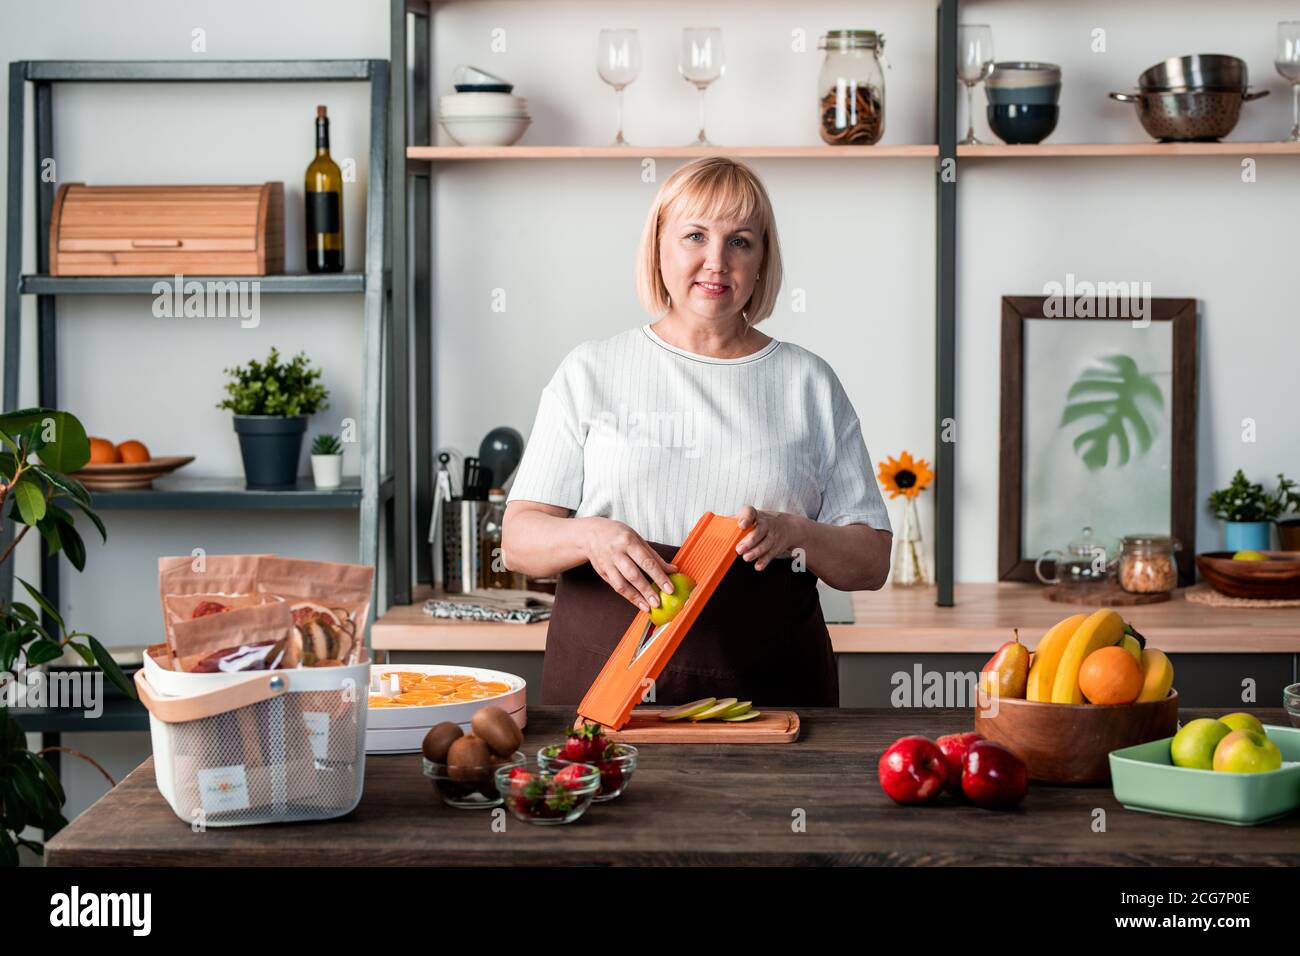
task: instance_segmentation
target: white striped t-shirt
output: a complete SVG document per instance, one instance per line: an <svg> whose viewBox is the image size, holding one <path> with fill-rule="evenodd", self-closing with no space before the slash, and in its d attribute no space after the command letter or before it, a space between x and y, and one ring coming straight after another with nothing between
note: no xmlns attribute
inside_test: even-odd
<svg viewBox="0 0 1300 956"><path fill-rule="evenodd" d="M679 349L662 340L646 324L606 339L579 344L563 361L541 396L535 424L507 499L542 502L572 510L576 517L601 516L623 521L649 542L678 546L705 511L734 516L746 503L758 509L801 514L832 525L862 524L893 532L856 414L833 369L818 356L792 343L774 340L757 353L734 359L713 358Z"/></svg>

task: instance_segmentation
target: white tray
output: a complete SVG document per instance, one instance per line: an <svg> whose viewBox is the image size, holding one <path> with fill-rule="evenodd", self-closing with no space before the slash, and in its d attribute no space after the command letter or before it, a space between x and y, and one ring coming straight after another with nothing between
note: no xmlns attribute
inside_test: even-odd
<svg viewBox="0 0 1300 956"><path fill-rule="evenodd" d="M522 730L526 725L526 682L516 675L488 669L446 664L374 664L370 673L381 675L391 671L431 674L465 674L484 681L498 681L508 684L511 689L505 693L480 700L421 706L375 708L369 709L366 740L366 753L412 753L420 751L424 736L431 727L445 721L455 722L468 733L474 712L485 706L494 705L508 712Z"/></svg>

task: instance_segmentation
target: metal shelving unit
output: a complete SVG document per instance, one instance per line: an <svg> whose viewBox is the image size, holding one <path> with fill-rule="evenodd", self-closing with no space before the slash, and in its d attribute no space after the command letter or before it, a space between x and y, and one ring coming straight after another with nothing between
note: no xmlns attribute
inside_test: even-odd
<svg viewBox="0 0 1300 956"><path fill-rule="evenodd" d="M438 147L431 145L430 114L431 91L430 42L433 9L440 0L391 0L394 104L393 145L394 162L404 159L404 172L393 176L397 227L394 245L394 288L406 288L406 308L411 316L414 359L413 393L417 416L436 422L433 402L430 181L436 163L508 159L549 160L594 160L649 156L669 158L721 155L761 158L824 158L847 162L858 160L929 160L935 163L936 212L935 499L936 605L953 607L954 549L955 448L950 436L956 405L956 336L955 332L957 99L956 76L958 0L937 0L935 143L843 148L788 146L766 147L673 147L625 149L570 146L531 146L503 148ZM428 528L433 501L433 434L430 426L414 436L415 532ZM417 547L415 584L432 582L429 548ZM398 283L398 268L409 270L410 278Z"/></svg>
<svg viewBox="0 0 1300 956"><path fill-rule="evenodd" d="M281 294L342 294L363 296L363 385L361 426L361 474L334 490L319 490L307 479L293 489L277 491L246 490L242 479L167 477L148 490L94 492L96 509L129 510L355 510L359 517L359 561L378 567L381 517L386 530L387 604L409 602L411 540L407 350L404 295L392 296L388 259L393 232L388 212L393 104L389 61L359 58L355 60L138 61L23 61L10 64L5 309L4 408L18 408L22 295L36 296L39 404L58 408L56 302L59 295L150 295L156 282L170 282L174 277L65 277L48 275L48 237L56 183L41 181L42 160L53 158L53 90L57 83L195 83L366 82L370 90L370 137L366 214L366 251L364 271L357 273L229 277L234 281L256 279L262 292ZM23 233L22 220L26 94L29 83L33 88L37 273L22 275ZM59 599L58 556L42 558L41 589L57 608ZM381 445L387 441L391 474L381 476ZM7 596L12 587L12 567L7 565L0 585ZM13 522L5 519L3 541L14 533ZM405 269L398 268L393 283L401 290Z"/></svg>

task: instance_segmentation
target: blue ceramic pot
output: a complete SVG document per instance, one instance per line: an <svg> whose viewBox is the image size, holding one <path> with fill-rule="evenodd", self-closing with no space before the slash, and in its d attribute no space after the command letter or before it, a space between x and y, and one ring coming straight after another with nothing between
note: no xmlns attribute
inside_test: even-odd
<svg viewBox="0 0 1300 956"><path fill-rule="evenodd" d="M1225 525L1225 550L1235 552L1241 550L1269 550L1271 545L1271 537L1270 533L1272 522L1266 521L1255 521L1249 522L1227 521Z"/></svg>
<svg viewBox="0 0 1300 956"><path fill-rule="evenodd" d="M988 105L987 110L988 123L994 134L1009 144L1036 144L1045 139L1055 128L1059 115L1059 107L1055 105L1038 105L1010 104L1006 105Z"/></svg>
<svg viewBox="0 0 1300 956"><path fill-rule="evenodd" d="M307 416L255 416L233 415L234 430L238 434L247 487L263 489L286 489L296 487L303 439L307 424Z"/></svg>
<svg viewBox="0 0 1300 956"><path fill-rule="evenodd" d="M1061 88L1061 83L1051 85L1024 87L1002 87L986 86L986 95L989 105L1009 105L1013 104L1036 105L1057 105Z"/></svg>

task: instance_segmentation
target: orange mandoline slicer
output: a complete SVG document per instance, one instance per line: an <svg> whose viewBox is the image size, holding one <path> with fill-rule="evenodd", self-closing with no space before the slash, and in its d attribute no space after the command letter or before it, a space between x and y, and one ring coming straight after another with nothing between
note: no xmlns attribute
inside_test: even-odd
<svg viewBox="0 0 1300 956"><path fill-rule="evenodd" d="M739 527L736 519L707 512L698 521L670 563L697 582L689 598L672 621L655 628L647 611L638 613L578 707L579 716L616 730L624 726L652 681L658 677L736 558L736 547L748 531Z"/></svg>

